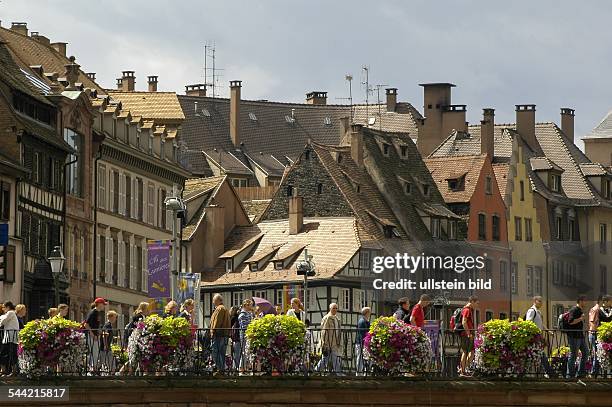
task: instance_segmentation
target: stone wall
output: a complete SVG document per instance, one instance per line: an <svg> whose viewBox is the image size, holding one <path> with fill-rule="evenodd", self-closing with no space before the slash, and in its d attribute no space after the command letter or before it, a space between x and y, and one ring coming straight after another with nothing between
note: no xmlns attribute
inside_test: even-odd
<svg viewBox="0 0 612 407"><path fill-rule="evenodd" d="M585 381L584 384L552 381L486 381L468 380L458 381L436 380L421 380L410 378L371 379L367 378L302 378L248 377L218 378L156 377L90 378L61 378L41 381L7 378L0 379L0 386L68 386L70 400L56 403L44 402L39 405L88 406L158 406L189 407L193 406L236 407L289 406L297 407L366 406L535 406L610 406L610 395L612 391L612 382ZM3 406L22 406L27 404L2 402Z"/></svg>

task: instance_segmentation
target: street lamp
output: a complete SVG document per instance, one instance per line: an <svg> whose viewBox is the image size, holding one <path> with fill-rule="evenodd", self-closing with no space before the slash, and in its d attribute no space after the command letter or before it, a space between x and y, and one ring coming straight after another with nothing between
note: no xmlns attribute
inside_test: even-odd
<svg viewBox="0 0 612 407"><path fill-rule="evenodd" d="M173 262L174 266L171 277L171 296L173 300L176 298L176 291L177 279L180 275L179 255L180 245L179 247L178 231L176 225L179 214L183 214L186 209L185 205L181 198L177 196L166 197L164 204L166 209L173 212L172 223L173 247Z"/></svg>
<svg viewBox="0 0 612 407"><path fill-rule="evenodd" d="M49 262L50 262L52 274L54 278L55 290L55 306L59 305L59 289L58 284L59 276L63 269L65 258L63 254L60 246L55 246L48 258Z"/></svg>
<svg viewBox="0 0 612 407"><path fill-rule="evenodd" d="M303 288L304 298L304 314L306 319L308 319L307 308L308 298L307 294L308 286L308 276L312 277L316 275L315 265L312 261L313 256L308 254L306 249L304 249L304 260L298 262L295 267L298 275L304 275L304 284Z"/></svg>

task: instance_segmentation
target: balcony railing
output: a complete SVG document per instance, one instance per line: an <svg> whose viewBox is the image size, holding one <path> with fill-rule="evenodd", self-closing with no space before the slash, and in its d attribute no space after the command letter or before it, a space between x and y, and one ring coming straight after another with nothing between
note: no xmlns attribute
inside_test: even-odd
<svg viewBox="0 0 612 407"><path fill-rule="evenodd" d="M82 356L81 367L67 366L46 366L45 375L105 376L116 375L185 375L203 376L212 375L283 375L300 376L321 375L362 376L392 376L388 372L375 368L368 359L363 343L357 339L358 329L344 329L340 331L340 346L332 352L322 352L318 345L323 332L317 328L307 329L303 350L300 354L287 356L287 368L268 370L260 363L253 360L244 333L233 330L223 331L212 338L208 329L193 329L192 334L192 353L186 367L179 369L168 366L153 371L140 363L126 362L128 346L123 329L110 332L83 330L87 337L87 347ZM432 344L433 356L424 371L417 373L397 372L392 375L451 379L459 376L458 370L460 358L460 335L447 331L428 333ZM558 330L547 330L542 333L546 341L545 355L550 367L527 372L520 376L527 378L564 378L567 367L567 357L552 358L554 351L569 346L566 333ZM5 349L5 366L17 365L17 346L12 352ZM5 331L5 342L17 342L18 331ZM598 379L612 379L611 372L599 370ZM326 332L334 343L338 331ZM592 362L593 352L589 347L588 362ZM588 333L585 332L585 339L588 343ZM492 378L503 376L502 372ZM279 355L282 360L285 355Z"/></svg>

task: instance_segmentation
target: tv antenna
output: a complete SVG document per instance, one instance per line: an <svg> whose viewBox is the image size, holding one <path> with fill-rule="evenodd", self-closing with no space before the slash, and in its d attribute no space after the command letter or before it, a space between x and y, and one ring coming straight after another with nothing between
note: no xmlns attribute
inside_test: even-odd
<svg viewBox="0 0 612 407"><path fill-rule="evenodd" d="M223 74L219 73L225 69L216 67L216 47L214 43L215 42L207 41L204 46L204 84L213 91L211 95L214 98L219 96L217 90L220 78Z"/></svg>
<svg viewBox="0 0 612 407"><path fill-rule="evenodd" d="M350 123L353 124L354 122L354 111L352 93L352 83L353 77L351 73L345 75L345 79L348 83L349 91L349 96L347 97L343 97L337 98L335 99L342 100L348 100L350 107Z"/></svg>
<svg viewBox="0 0 612 407"><path fill-rule="evenodd" d="M380 95L380 89L389 85L383 84L377 84L375 85L377 92L377 100L378 110L379 126L379 130L382 131L382 112L381 108L382 102Z"/></svg>
<svg viewBox="0 0 612 407"><path fill-rule="evenodd" d="M362 68L363 80L361 84L364 85L365 91L366 116L366 124L370 123L369 122L369 96L373 93L373 89L369 81L369 75L370 67L365 65Z"/></svg>

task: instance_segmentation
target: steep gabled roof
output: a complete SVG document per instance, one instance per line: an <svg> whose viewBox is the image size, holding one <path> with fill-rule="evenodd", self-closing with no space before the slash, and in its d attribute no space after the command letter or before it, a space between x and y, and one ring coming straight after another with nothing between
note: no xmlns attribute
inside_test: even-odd
<svg viewBox="0 0 612 407"><path fill-rule="evenodd" d="M127 92L115 90L108 90L109 93L113 99L121 101L124 110L129 110L132 116L140 116L145 120L153 120L157 123L162 123L166 124L173 123L181 123L185 118L180 104L175 92L151 92L139 91Z"/></svg>
<svg viewBox="0 0 612 407"><path fill-rule="evenodd" d="M474 192L484 165L486 160L486 155L475 155L477 156L445 157L429 158L424 160L446 203L468 203L471 199ZM450 189L448 180L457 179L462 185L462 187L454 190Z"/></svg>
<svg viewBox="0 0 612 407"><path fill-rule="evenodd" d="M612 110L608 112L598 124L590 133L583 137L585 139L612 138Z"/></svg>
<svg viewBox="0 0 612 407"><path fill-rule="evenodd" d="M302 231L294 235L289 234L288 220L265 221L253 226L236 228L225 242L226 253L234 253L256 241L256 246L250 258L257 258L263 253L269 253L270 249L280 246L277 253L284 255L284 251L293 250L297 247L306 247L316 266L316 275L313 280L332 278L341 271L360 248L360 242L357 235L355 218L305 218ZM234 272L226 273L223 260L220 260L215 270L202 274L202 286L241 286L268 283L299 282L304 279L295 272L295 259L285 264L284 270L275 270L273 262L267 262L261 270L251 272L245 262L237 266Z"/></svg>

